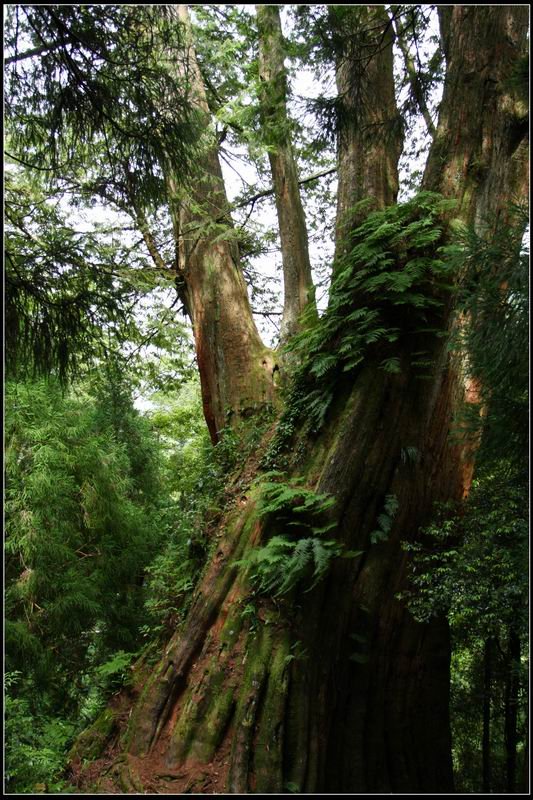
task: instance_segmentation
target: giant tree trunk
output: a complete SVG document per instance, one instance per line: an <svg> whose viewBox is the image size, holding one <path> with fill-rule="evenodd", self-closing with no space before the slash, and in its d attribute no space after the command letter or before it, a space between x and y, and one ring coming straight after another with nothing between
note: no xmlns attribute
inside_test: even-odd
<svg viewBox="0 0 533 800"><path fill-rule="evenodd" d="M165 793L208 792L448 792L453 790L448 706L450 645L445 620L418 625L396 596L405 586L407 557L400 543L413 541L431 517L434 502L462 498L471 473L459 447L450 443L449 434L463 391L461 376L441 336L426 332L403 337L396 344L401 373L392 375L379 369L379 359L371 350L360 371L342 378L323 429L316 435L297 430L291 443L287 472L304 478L308 487L334 496L335 538L350 550L363 551L358 557L334 560L326 578L309 593L297 588L283 598L256 597L254 610L246 569L238 562L273 532L272 521L257 512L258 488L240 489L222 522L213 556L198 587L186 621L173 637L135 704L122 745L125 761L116 763L123 785ZM528 12L522 7L454 7L445 8L442 15L448 67L441 117L426 173L425 186L460 200L453 215L467 223L480 220L487 211L498 213L521 191L520 147L511 142L511 97L504 82L525 45ZM342 229L337 248L344 247L353 200L372 192L379 206L395 202L398 147L393 138L370 142L355 126L341 146L339 156L339 221ZM382 95L386 119L393 111L391 37L384 9L373 7L366 11L373 32L382 18L376 100ZM395 494L399 505L388 540L371 545L371 536L389 494ZM428 352L432 372L421 381L413 355L422 348ZM446 304L433 321L442 333L452 325L451 303ZM349 81L349 61L342 60L340 82ZM417 462L406 463L401 451L419 452ZM473 110L465 101L479 94L484 98ZM110 777L100 788L117 790ZM244 474L253 476L255 465L251 461ZM483 170L471 167L482 156Z"/></svg>

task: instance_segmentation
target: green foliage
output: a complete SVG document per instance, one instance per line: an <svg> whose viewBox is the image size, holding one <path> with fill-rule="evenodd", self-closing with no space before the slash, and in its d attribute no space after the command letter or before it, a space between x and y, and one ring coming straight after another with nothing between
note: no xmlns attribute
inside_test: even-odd
<svg viewBox="0 0 533 800"><path fill-rule="evenodd" d="M5 253L6 317L6 369L9 377L17 380L53 374L63 383L86 376L92 367L105 361L121 361L125 369L140 382L163 388L169 384L173 387L191 375L192 350L190 334L183 321L176 319L176 298L169 308L168 293L175 295L175 288L169 279L154 270L147 254L131 236L131 229L125 216L110 212L113 221L88 225L82 214L92 215L88 204L79 202L76 209L60 184L49 185L30 171L7 164L5 205L6 221Z"/></svg>
<svg viewBox="0 0 533 800"><path fill-rule="evenodd" d="M423 621L434 615L446 614L453 625L464 627L482 636L492 632L496 635L501 627L516 626L526 630L527 562L528 540L527 487L513 468L503 462L490 470L486 470L475 479L468 501L462 509L444 508L433 524L425 530L426 539L422 542L403 546L415 554L412 564L412 590L403 596L409 599L409 607L418 620Z"/></svg>
<svg viewBox="0 0 533 800"><path fill-rule="evenodd" d="M283 480L284 474L278 471L264 473L256 482L259 489L258 511L260 516L268 517L269 528L280 533L273 535L263 547L254 549L238 563L250 569L250 577L258 592L279 596L288 592L298 585L307 585L308 592L325 576L333 558L343 555L343 548L337 541L323 539L324 534L336 527L336 523L328 520L328 511L334 507L335 501L333 497L315 492L302 486L303 479Z"/></svg>
<svg viewBox="0 0 533 800"><path fill-rule="evenodd" d="M11 134L10 145L18 158L39 168L80 174L90 164L89 178L128 201L133 192L147 201L158 204L166 193L160 167L172 152L175 165L180 164L179 180L190 172L200 134L197 112L188 98L189 86L168 64L181 53L182 29L165 7L108 5L60 6L11 6L7 19L6 45L11 61L6 71L7 92L6 111ZM39 58L23 58L32 47L40 48ZM105 161L105 170L97 167L100 155Z"/></svg>
<svg viewBox="0 0 533 800"><path fill-rule="evenodd" d="M309 583L307 591L311 590L327 573L331 560L342 553L342 547L333 540L324 541L314 537L308 537L295 541L279 536L273 536L264 547L254 551L241 563L250 568L250 577L259 592L278 596L288 592L301 582Z"/></svg>
<svg viewBox="0 0 533 800"><path fill-rule="evenodd" d="M89 644L96 643L103 654L117 647L134 647L139 613L142 606L142 573L157 545L157 459L148 441L149 433L119 388L103 389L99 404L84 389L65 396L56 384L42 381L30 384L8 384L6 426L6 651L8 667L32 674L38 684L60 695L76 693L73 681L87 661Z"/></svg>
<svg viewBox="0 0 533 800"><path fill-rule="evenodd" d="M483 724L484 664L486 637L473 631L453 628L450 697L454 770L456 776L455 791L465 794L479 791L482 772L482 754L480 743ZM502 629L498 637L492 640L491 655L491 665L492 677L490 693L490 740L491 792L498 794L508 793L507 779L505 718L506 710L506 690L511 670L518 677L519 687L517 702L517 776L524 767L524 760L528 758L526 747L528 732L528 660L526 652L519 663L510 664L506 631Z"/></svg>
<svg viewBox="0 0 533 800"><path fill-rule="evenodd" d="M123 650L119 650L113 654L111 658L102 664L98 665L94 672L97 679L105 683L111 681L113 687L124 685L128 678L133 659L136 654L132 653L127 653Z"/></svg>
<svg viewBox="0 0 533 800"><path fill-rule="evenodd" d="M129 684L132 664L141 645L157 643L173 629L183 613L205 557L205 516L216 507L234 446L228 442L215 456L205 429L197 383L184 387L172 412L163 413L163 398L150 423L133 410L127 382L114 364L107 364L103 373L64 393L55 381L7 385L6 448L6 655L8 668L15 677L8 692L7 757L8 787L15 791L68 791L60 777L74 738L101 713L110 694ZM154 427L162 439L155 441Z"/></svg>
<svg viewBox="0 0 533 800"><path fill-rule="evenodd" d="M5 202L6 226L5 248L6 252L6 366L8 375L21 378L48 374L54 371L63 382L101 355L110 342L106 332L121 331L123 337L131 321L126 320L126 310L136 295L136 289L121 271L123 263L136 264L137 258L127 246L108 241L97 234L82 234L74 228L56 203L49 202L49 196L42 186L12 165L7 171Z"/></svg>
<svg viewBox="0 0 533 800"><path fill-rule="evenodd" d="M317 516L325 512L335 504L335 499L329 495L316 493L302 486L303 478L293 478L290 483L278 482L285 475L278 471L271 471L263 474L257 481L260 487L259 515L275 514L278 520L291 519L294 514ZM298 525L310 526L304 520L298 520ZM278 481L268 480L276 477Z"/></svg>
<svg viewBox="0 0 533 800"><path fill-rule="evenodd" d="M175 395L157 392L151 398L152 409L148 413L151 424L158 435L163 458L164 479L168 494L164 509L166 532L164 545L145 571L145 606L149 617L142 627L143 636L148 641L168 638L187 611L195 584L206 559L210 543L209 530L224 509L226 481L243 454L243 441L231 428L225 431L216 447L212 446L203 416L199 383L197 379L184 384Z"/></svg>
<svg viewBox="0 0 533 800"><path fill-rule="evenodd" d="M147 568L145 581L146 591L145 607L148 613L148 619L141 627L142 634L149 643L160 638L166 638L183 618L188 606L205 551L205 542L190 538L191 531L183 525L165 545L161 553L156 556ZM184 538L188 532L189 538Z"/></svg>
<svg viewBox="0 0 533 800"><path fill-rule="evenodd" d="M16 696L22 673L18 671L12 671L5 674L5 758L6 768L5 777L7 790L19 793L50 792L68 792L70 787L60 776L65 766L66 752L75 732L75 727L71 722L51 715L41 710L36 714L31 708L26 695Z"/></svg>
<svg viewBox="0 0 533 800"><path fill-rule="evenodd" d="M300 787L298 783L293 782L289 782L287 783L286 783L284 788L286 789L288 793L301 793Z"/></svg>
<svg viewBox="0 0 533 800"><path fill-rule="evenodd" d="M379 514L377 520L378 524L378 528L370 533L370 539L372 544L387 540L391 529L394 517L398 508L398 502L395 495L387 495L385 499L383 511Z"/></svg>
<svg viewBox="0 0 533 800"><path fill-rule="evenodd" d="M404 464L414 464L419 463L420 459L420 452L417 447L412 446L408 446L401 449L401 459Z"/></svg>
<svg viewBox="0 0 533 800"><path fill-rule="evenodd" d="M287 398L287 406L265 463L274 465L276 456L293 433L297 422L307 420L311 430L316 431L322 427L339 383L345 375L352 377L370 357L376 358L378 367L388 373L398 373L401 367L397 352L401 344L426 329L439 336L439 313L449 294L456 265L449 262L449 248L443 245L443 216L454 204L432 192L423 192L407 202L368 214L365 222L352 233L352 247L335 265L328 309L318 321L308 320L302 333L293 338L286 348L297 355L299 365Z"/></svg>
<svg viewBox="0 0 533 800"><path fill-rule="evenodd" d="M131 218L139 230L147 215L158 231L169 225L167 186L164 176L171 170L174 185L190 179L207 131L204 122L199 127L197 106L189 100L190 84L177 65L183 54L183 30L170 7L94 6L80 8L11 6L6 17L6 117L9 158L6 212L8 231L6 239L7 339L6 364L10 375L19 379L52 373L64 381L78 375L103 358L123 356L130 367L144 355L144 377L164 385L186 366L173 346L185 337L153 291L175 283L175 274L165 275L165 266L174 264L175 250L157 240L162 263L154 269L145 247L132 233ZM150 340L166 350L170 333L177 334L161 375L154 374L153 358L145 358ZM89 230L82 216L98 203L112 222ZM140 306L142 296L150 291L153 320L145 332L147 312Z"/></svg>

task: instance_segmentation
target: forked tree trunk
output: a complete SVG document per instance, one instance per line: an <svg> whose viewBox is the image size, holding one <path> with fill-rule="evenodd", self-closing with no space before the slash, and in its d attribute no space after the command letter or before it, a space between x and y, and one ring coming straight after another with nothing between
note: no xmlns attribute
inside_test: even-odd
<svg viewBox="0 0 533 800"><path fill-rule="evenodd" d="M378 370L378 358L370 355L359 372L341 382L324 428L315 436L297 430L291 446L289 473L303 477L307 486L334 496L335 538L351 550L363 551L359 557L334 560L326 578L308 593L296 589L282 599L256 598L253 609L246 571L237 562L273 532L257 510L257 488L239 493L223 521L214 551L182 628L174 635L135 704L122 745L125 762L116 762L123 788L171 793L250 792L450 792L453 788L448 708L450 646L445 620L416 624L396 595L404 588L407 556L400 543L416 539L420 527L430 520L434 502L462 498L470 474L459 447L450 444L449 433L463 392L461 378L440 336L422 332L398 343L399 375ZM510 142L512 97L504 82L526 45L527 11L524 7L454 7L442 13L448 66L441 118L426 173L425 186L460 200L454 215L465 222L476 221L489 210L497 214L522 191L521 148ZM379 206L395 202L398 146L394 139L367 139L356 125L341 143L339 154L339 248L344 244L352 202L371 191ZM376 38L378 21L383 20L379 53L366 52L368 91L375 82L374 100L384 121L393 114L391 36L384 9L374 7L360 10L368 30L358 29L357 41ZM370 545L370 537L388 494L395 494L399 505L388 540ZM422 347L430 353L431 374L421 381L412 355ZM359 61L352 62L357 74L350 76L350 59L341 59L339 86L350 86L360 78ZM434 321L443 332L452 324L449 304ZM420 457L407 464L401 453L408 447ZM99 788L116 791L110 772ZM360 119L368 131L368 117ZM482 158L482 170L473 167Z"/></svg>

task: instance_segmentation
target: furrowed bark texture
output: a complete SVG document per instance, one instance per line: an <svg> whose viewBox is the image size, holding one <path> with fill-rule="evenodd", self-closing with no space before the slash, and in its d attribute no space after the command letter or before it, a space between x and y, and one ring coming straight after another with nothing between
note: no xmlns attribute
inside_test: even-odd
<svg viewBox="0 0 533 800"><path fill-rule="evenodd" d="M529 186L527 125L527 108L523 100L512 88L510 79L519 60L527 55L526 45L527 9L523 6L492 7L442 6L439 10L441 37L447 65L447 73L436 136L424 175L424 185L458 200L457 216L481 229L499 217L504 219L512 202L527 202Z"/></svg>
<svg viewBox="0 0 533 800"><path fill-rule="evenodd" d="M317 436L297 430L290 447L289 473L303 477L307 486L334 496L335 538L349 549L363 552L357 557L334 560L326 578L311 591L293 590L289 596L251 600L246 571L237 562L274 532L257 510L257 488L244 489L226 515L214 553L182 629L175 634L134 708L123 745L127 776L120 781L161 793L199 792L422 793L453 791L448 705L450 645L445 620L425 625L416 623L396 596L405 587L407 556L400 543L414 541L431 518L435 502L461 498L471 476L460 447L451 443L449 434L463 391L462 378L441 337L420 332L399 339L400 374L380 371L378 355L369 355L358 373L341 379L325 426ZM506 84L515 57L526 48L527 10L521 7L453 7L444 8L442 20L448 67L441 117L426 173L425 186L460 199L454 215L464 222L480 221L486 212L500 213L523 188L521 144L512 144ZM340 177L339 219L344 219L355 195L372 191L379 206L395 201L397 143L374 144L361 173L361 141L355 129L339 150ZM388 494L396 495L398 509L387 541L370 544ZM444 332L453 322L449 303L436 312L431 325ZM415 362L415 352L429 350L431 366L423 381ZM475 94L474 83L486 101L463 115L464 102ZM491 166L480 173L468 168L481 152ZM392 86L390 51L388 77L375 73L377 86ZM408 447L420 457L407 463L402 455ZM382 10L373 7L364 13L382 20ZM346 64L341 64L342 81L349 81Z"/></svg>
<svg viewBox="0 0 533 800"><path fill-rule="evenodd" d="M346 238L350 231L365 218L366 211L353 212L353 205L369 197L373 202L373 207L382 208L395 202L398 191L398 173L397 166L403 142L401 122L395 100L393 70L393 28L383 6L355 6L345 11L339 21L335 7L331 10L333 26L342 43L338 52L336 76L339 102L338 117L338 185L336 231L336 256L341 256L349 245Z"/></svg>
<svg viewBox="0 0 533 800"><path fill-rule="evenodd" d="M284 303L281 327L281 341L284 342L300 329L299 318L309 303L315 308L314 292L309 258L307 232L298 181L298 169L292 145L290 125L286 109L287 83L284 61L284 45L278 6L271 5L256 6L257 21L259 32L259 75L262 83L261 98L262 124L264 139L269 148L269 158L273 181L281 242L284 284Z"/></svg>
<svg viewBox="0 0 533 800"><path fill-rule="evenodd" d="M193 326L205 417L213 442L217 442L220 431L235 420L259 407L271 404L274 398L273 372L274 362L271 351L262 343L254 321L240 264L238 245L232 224L216 144L206 149L201 172L185 196L178 190L171 164L167 174L170 207L178 249L178 269L186 287L187 304ZM210 116L203 82L190 35L190 25L186 6L178 5L175 12L189 36L187 50L177 67L183 80L187 80L193 100L205 117L206 130L210 125Z"/></svg>

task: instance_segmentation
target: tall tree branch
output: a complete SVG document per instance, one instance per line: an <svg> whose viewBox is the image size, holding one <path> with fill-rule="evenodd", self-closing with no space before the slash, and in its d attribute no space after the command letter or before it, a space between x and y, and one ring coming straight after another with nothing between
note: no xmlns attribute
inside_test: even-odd
<svg viewBox="0 0 533 800"><path fill-rule="evenodd" d="M402 53L407 74L412 93L417 103L424 120L429 133L433 138L436 132L436 129L426 102L425 94L413 59L411 55L405 34L406 28L401 23L397 15L391 18L391 22L395 31L396 39ZM393 7L393 14L396 7Z"/></svg>

